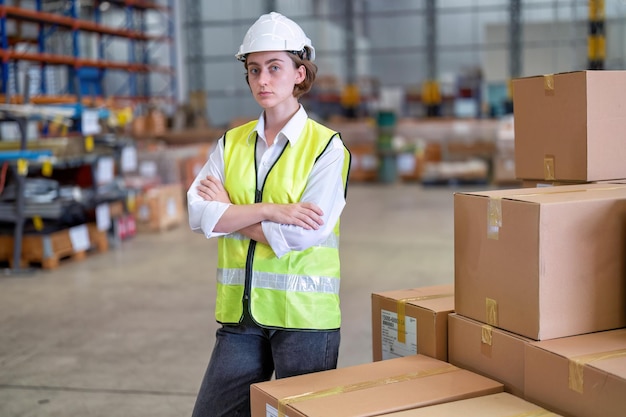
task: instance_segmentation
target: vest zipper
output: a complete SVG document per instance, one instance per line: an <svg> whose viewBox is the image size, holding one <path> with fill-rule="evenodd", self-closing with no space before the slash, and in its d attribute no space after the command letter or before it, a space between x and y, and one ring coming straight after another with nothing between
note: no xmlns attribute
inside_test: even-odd
<svg viewBox="0 0 626 417"><path fill-rule="evenodd" d="M254 256L254 253L257 242L251 239L250 242L247 253L246 262L245 276L244 295L244 299L248 304L249 309L249 300L250 296L252 275L253 269L252 265ZM256 189L255 196L255 203L261 202L262 198L262 192Z"/></svg>
<svg viewBox="0 0 626 417"><path fill-rule="evenodd" d="M244 308L247 308L249 316L254 320L250 309L250 303L251 283L253 271L253 265L254 254L257 242L251 239L249 246L246 259L245 274L244 293L243 298ZM259 203L263 201L263 191L259 189L257 181L255 189L255 197L254 202ZM266 175L266 179L286 149L288 144L288 141L283 148L280 154ZM258 181L258 167L256 157L257 138L255 137L255 177Z"/></svg>

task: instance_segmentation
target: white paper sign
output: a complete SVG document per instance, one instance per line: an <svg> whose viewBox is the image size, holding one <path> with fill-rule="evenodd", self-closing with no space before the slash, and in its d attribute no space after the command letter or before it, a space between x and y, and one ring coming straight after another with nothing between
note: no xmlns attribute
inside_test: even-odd
<svg viewBox="0 0 626 417"><path fill-rule="evenodd" d="M114 172L115 168L114 159L111 157L100 157L98 160L96 170L96 175L97 183L101 185L103 184L107 184L113 181L114 177Z"/></svg>
<svg viewBox="0 0 626 417"><path fill-rule="evenodd" d="M405 339L406 343L400 343L397 338L398 332L397 319L397 313L388 311L383 309L381 312L381 328L382 358L383 360L408 356L417 354L417 321L414 317L405 316Z"/></svg>
<svg viewBox="0 0 626 417"><path fill-rule="evenodd" d="M175 217L178 213L177 201L176 198L172 197L168 199L167 203L166 212L169 218L170 217Z"/></svg>
<svg viewBox="0 0 626 417"><path fill-rule="evenodd" d="M402 153L397 156L397 164L398 172L406 174L407 173L414 173L416 166L416 162L415 155L411 153Z"/></svg>
<svg viewBox="0 0 626 417"><path fill-rule="evenodd" d="M142 161L139 166L139 173L142 177L147 178L153 178L157 176L158 170L157 163L154 161Z"/></svg>
<svg viewBox="0 0 626 417"><path fill-rule="evenodd" d="M107 231L111 226L111 221L110 208L109 204L101 204L96 207L96 222L98 230L103 231Z"/></svg>
<svg viewBox="0 0 626 417"><path fill-rule="evenodd" d="M79 252L89 250L91 246L90 242L88 229L86 225L79 225L69 229L69 235L73 250L76 252Z"/></svg>
<svg viewBox="0 0 626 417"><path fill-rule="evenodd" d="M98 110L93 110L83 109L81 116L81 129L83 134L86 135L98 134L101 130L101 127L98 122L99 118L98 117Z"/></svg>
<svg viewBox="0 0 626 417"><path fill-rule="evenodd" d="M373 170L377 169L378 165L378 160L376 156L368 154L363 154L361 160L361 167L365 170Z"/></svg>
<svg viewBox="0 0 626 417"><path fill-rule="evenodd" d="M122 149L120 161L120 165L121 171L125 173L132 172L137 170L138 161L136 148L132 146L127 146Z"/></svg>

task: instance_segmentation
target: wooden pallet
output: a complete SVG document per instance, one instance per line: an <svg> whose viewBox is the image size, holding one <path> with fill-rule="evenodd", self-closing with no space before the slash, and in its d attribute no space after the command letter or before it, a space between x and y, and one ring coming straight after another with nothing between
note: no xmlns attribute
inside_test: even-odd
<svg viewBox="0 0 626 417"><path fill-rule="evenodd" d="M62 262L69 261L79 261L85 259L88 252L93 251L100 252L104 252L108 250L108 240L105 232L98 230L95 224L88 224L44 234L28 234L23 236L22 251L22 265L30 266L37 265L44 269L53 269L58 267Z"/></svg>
<svg viewBox="0 0 626 417"><path fill-rule="evenodd" d="M0 235L0 263L3 263L12 261L13 253L13 237L9 235Z"/></svg>
<svg viewBox="0 0 626 417"><path fill-rule="evenodd" d="M96 223L88 223L88 228L89 236L91 244L91 250L98 252L104 252L108 251L109 247L109 241L107 232L98 229Z"/></svg>

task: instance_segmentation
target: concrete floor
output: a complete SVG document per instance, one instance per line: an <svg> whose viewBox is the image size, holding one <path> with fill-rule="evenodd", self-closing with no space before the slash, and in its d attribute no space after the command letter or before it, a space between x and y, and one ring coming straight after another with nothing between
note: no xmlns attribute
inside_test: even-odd
<svg viewBox="0 0 626 417"><path fill-rule="evenodd" d="M29 276L0 275L0 417L82 417L103 416L156 417L189 416L212 348L217 325L213 319L216 242L194 234L185 225L159 234L141 234L106 253L94 254L81 261L64 263L55 270L41 270ZM343 321L339 367L371 362L371 292L418 287L453 282L453 193L464 189L445 187L423 188L416 184L370 185L350 184L348 203L342 218L341 254L342 260L342 299Z"/></svg>

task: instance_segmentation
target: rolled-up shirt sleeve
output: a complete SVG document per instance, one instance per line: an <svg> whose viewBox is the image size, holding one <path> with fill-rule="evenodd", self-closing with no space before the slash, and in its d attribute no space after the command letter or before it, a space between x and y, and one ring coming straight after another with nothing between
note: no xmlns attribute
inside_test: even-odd
<svg viewBox="0 0 626 417"><path fill-rule="evenodd" d="M202 233L208 238L216 237L224 235L226 233L214 233L213 230L221 217L229 206L229 204L215 201L207 201L198 195L197 187L202 179L210 175L220 179L224 183L223 150L223 138L220 139L214 149L211 153L208 160L202 168L187 191L187 197L189 225L192 231L198 233Z"/></svg>
<svg viewBox="0 0 626 417"><path fill-rule="evenodd" d="M322 210L324 223L318 230L307 230L299 226L283 225L267 221L262 222L263 231L276 256L280 258L285 254L293 250L300 251L322 243L330 236L345 206L345 186L343 178L343 168L345 156L343 142L336 135L332 142L315 164L300 202L312 202L318 205Z"/></svg>

